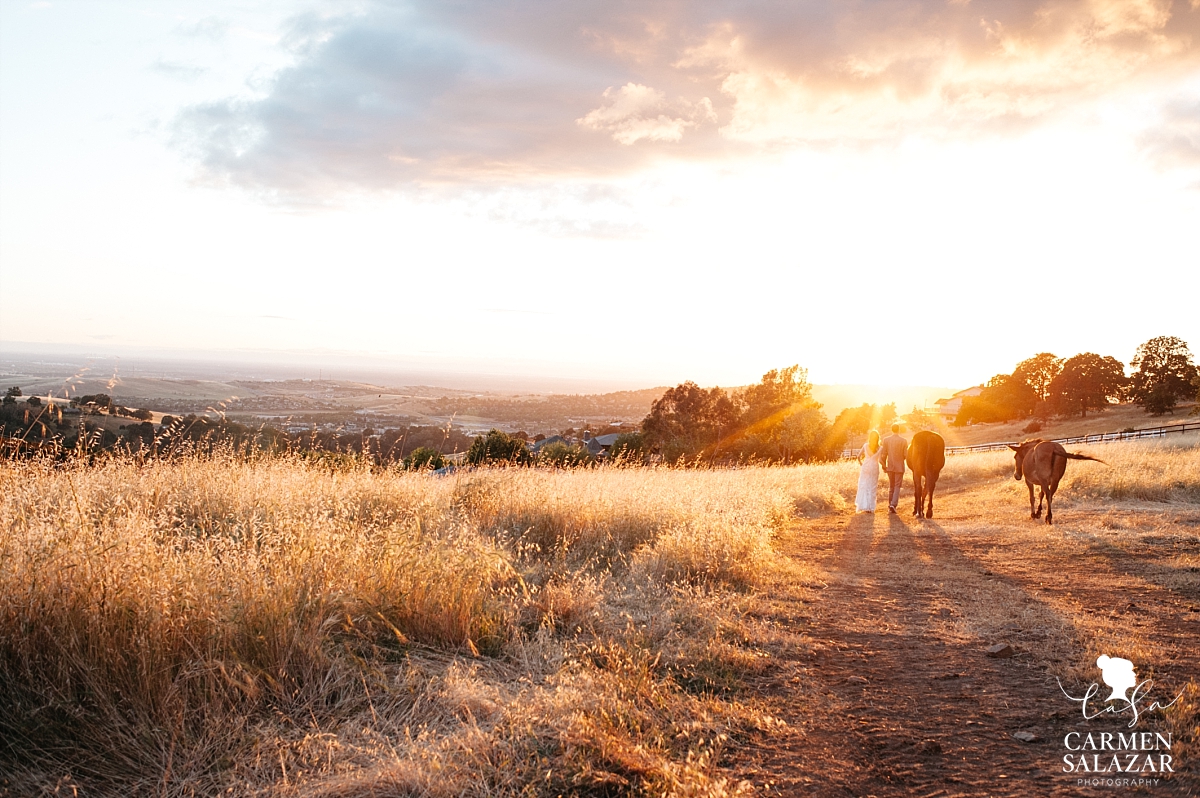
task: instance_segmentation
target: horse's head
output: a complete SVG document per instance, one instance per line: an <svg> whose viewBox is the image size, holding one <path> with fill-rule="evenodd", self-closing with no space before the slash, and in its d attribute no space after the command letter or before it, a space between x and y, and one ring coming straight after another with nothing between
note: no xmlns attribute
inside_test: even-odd
<svg viewBox="0 0 1200 798"><path fill-rule="evenodd" d="M1019 445L1008 445L1015 453L1015 469L1014 478L1017 482L1023 479L1023 463L1026 456L1037 444L1041 442L1041 438L1023 442Z"/></svg>

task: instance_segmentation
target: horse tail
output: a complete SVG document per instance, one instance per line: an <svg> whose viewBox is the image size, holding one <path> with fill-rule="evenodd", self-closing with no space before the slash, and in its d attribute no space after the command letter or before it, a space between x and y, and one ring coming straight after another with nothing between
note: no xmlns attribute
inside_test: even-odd
<svg viewBox="0 0 1200 798"><path fill-rule="evenodd" d="M1091 456L1073 453L1063 452L1053 452L1053 456L1073 460L1080 460L1093 461L1108 465L1110 465L1105 461Z"/></svg>

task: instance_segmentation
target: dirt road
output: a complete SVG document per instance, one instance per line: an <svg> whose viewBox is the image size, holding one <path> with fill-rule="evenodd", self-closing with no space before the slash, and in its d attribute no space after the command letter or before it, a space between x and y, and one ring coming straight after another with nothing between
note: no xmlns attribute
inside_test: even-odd
<svg viewBox="0 0 1200 798"><path fill-rule="evenodd" d="M733 747L728 755L735 773L771 795L858 796L1055 796L1105 794L1198 795L1195 682L1200 681L1200 509L1194 505L1092 506L1066 500L1055 507L1061 522L1051 528L1029 520L1027 511L992 487L940 496L937 520L919 521L908 515L842 515L804 522L779 542L781 550L809 575L804 586L782 580L760 620L791 639L777 648L781 667L752 689L789 727ZM1128 732L1129 713L1084 720L1082 706L1065 697L1058 682L1078 697L1094 682L1109 695L1094 661L1100 652L1132 660L1140 680L1153 679L1136 730L1172 733L1172 747L1150 752L1153 771L1140 756L1133 772L1064 772L1067 741L1083 745L1087 734ZM1152 699L1170 700L1183 691L1184 697L1171 712L1144 711ZM1112 754L1087 750L1089 764L1111 769ZM1011 647L999 657L988 656L987 648L999 644ZM1169 754L1174 772L1163 772L1161 754ZM1100 786L1079 783L1081 778L1102 780ZM1130 751L1118 761L1128 768Z"/></svg>

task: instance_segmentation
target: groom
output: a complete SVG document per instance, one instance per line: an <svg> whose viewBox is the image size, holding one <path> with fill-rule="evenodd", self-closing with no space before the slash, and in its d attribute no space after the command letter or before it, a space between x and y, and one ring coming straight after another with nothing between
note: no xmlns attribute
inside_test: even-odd
<svg viewBox="0 0 1200 798"><path fill-rule="evenodd" d="M899 434L900 424L892 424L891 429L892 434L881 441L882 455L880 459L881 466L886 470L889 481L889 513L896 514L905 470L905 460L907 445L907 440Z"/></svg>

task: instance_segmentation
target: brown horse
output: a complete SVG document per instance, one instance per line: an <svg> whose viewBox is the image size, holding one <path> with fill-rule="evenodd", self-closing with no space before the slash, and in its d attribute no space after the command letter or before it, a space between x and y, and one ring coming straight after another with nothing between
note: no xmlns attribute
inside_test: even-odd
<svg viewBox="0 0 1200 798"><path fill-rule="evenodd" d="M1031 512L1031 519L1041 518L1043 498L1046 505L1046 524L1052 524L1052 499L1065 472L1067 460L1087 460L1104 463L1104 461L1090 456L1066 452L1062 445L1040 439L1033 439L1023 442L1018 446L1008 445L1015 453L1015 473L1014 478L1018 481L1024 479L1028 487ZM1034 487L1036 483L1041 488L1036 508L1034 504Z"/></svg>
<svg viewBox="0 0 1200 798"><path fill-rule="evenodd" d="M941 436L931 431L923 430L915 433L907 450L906 461L913 474L915 501L914 515L920 518L933 518L933 496L940 473L945 464L945 443ZM927 506L923 507L927 499Z"/></svg>

